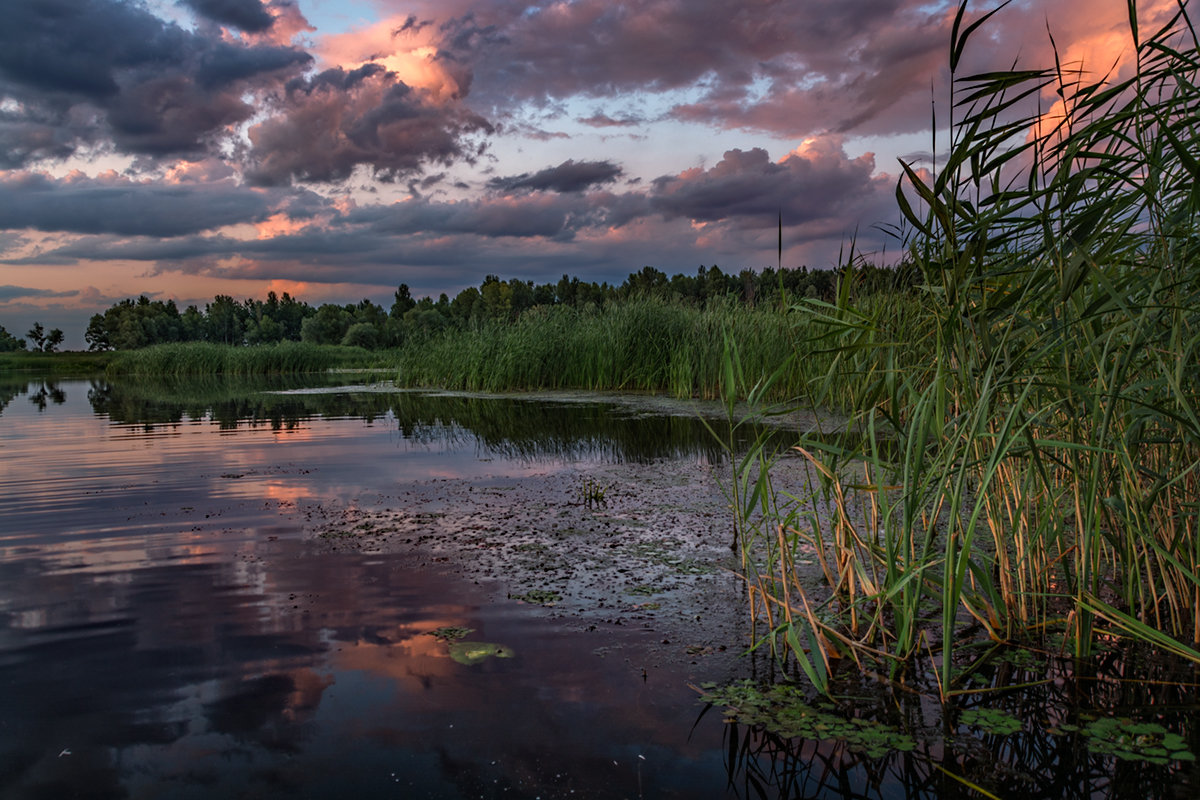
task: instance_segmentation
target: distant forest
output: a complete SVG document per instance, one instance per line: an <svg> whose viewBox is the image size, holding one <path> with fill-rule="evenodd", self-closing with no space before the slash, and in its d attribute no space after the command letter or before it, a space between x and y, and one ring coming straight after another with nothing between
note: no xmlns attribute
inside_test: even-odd
<svg viewBox="0 0 1200 800"><path fill-rule="evenodd" d="M413 298L407 284L399 285L389 310L366 299L356 304L312 306L287 294L269 293L266 299L240 301L220 294L202 310L192 305L181 312L173 301L150 300L146 295L122 301L91 318L84 337L91 351L133 349L169 342L204 341L234 345L253 345L287 341L354 346L372 349L397 347L413 336L424 336L452 327L464 328L486 321L515 321L524 311L539 306L601 307L635 297L653 295L700 307L717 300L751 306L784 308L802 296L831 300L841 276L853 280L856 290L868 292L911 285L909 273L865 263L835 270L784 269L745 270L731 276L714 267L701 266L695 275L677 274L671 277L651 266L630 274L620 286L585 281L565 275L555 284L487 276L479 287L466 288L452 299L447 296Z"/></svg>

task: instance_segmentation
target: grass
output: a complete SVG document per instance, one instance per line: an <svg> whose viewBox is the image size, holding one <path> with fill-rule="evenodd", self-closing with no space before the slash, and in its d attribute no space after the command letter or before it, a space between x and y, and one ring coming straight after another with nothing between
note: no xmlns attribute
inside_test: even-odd
<svg viewBox="0 0 1200 800"><path fill-rule="evenodd" d="M22 351L0 353L0 371L9 372L35 371L41 374L82 376L103 373L115 354L106 352L83 352L73 351L49 353Z"/></svg>
<svg viewBox="0 0 1200 800"><path fill-rule="evenodd" d="M564 389L661 392L680 397L714 397L719 390L721 343L725 330L737 337L758 370L769 372L804 339L785 314L717 302L702 309L676 301L646 296L597 309L578 310L567 306L537 307L523 314L515 323L491 323L464 330L452 330L410 344L401 350L399 381L407 386L428 386L477 391ZM803 378L798 371L775 385L780 394L803 391Z"/></svg>
<svg viewBox="0 0 1200 800"><path fill-rule="evenodd" d="M774 487L769 452L753 448L737 462L730 492L737 512L750 598L769 631L763 640L794 658L813 683L827 691L833 662L840 658L888 664L893 677L921 662L935 669L942 698L953 697L969 669L956 657L962 642L976 638L1059 647L1085 657L1110 637L1131 638L1200 662L1200 378L1199 163L1200 49L1185 6L1161 30L1141 31L1133 2L1128 21L1138 63L1131 77L1092 76L1069 64L959 76L955 69L970 39L993 12L968 25L965 1L959 7L950 49L955 113L949 162L933 177L908 167L897 195L909 226L909 261L922 274L921 294L904 305L854 303L843 286L836 303L804 303L808 339L823 342L817 374L806 383L811 401L854 410L853 439L807 441L800 450L813 467L810 486ZM725 360L727 395L772 395L741 357L742 345L734 334ZM794 566L801 550L816 552L825 580L821 593L801 585ZM1051 92L1062 101L1060 116L1044 116L1036 99Z"/></svg>
<svg viewBox="0 0 1200 800"><path fill-rule="evenodd" d="M198 342L153 345L142 349L113 352L108 368L108 374L173 377L192 375L253 375L314 373L340 368L385 368L392 365L389 354L348 347L292 342L247 347Z"/></svg>

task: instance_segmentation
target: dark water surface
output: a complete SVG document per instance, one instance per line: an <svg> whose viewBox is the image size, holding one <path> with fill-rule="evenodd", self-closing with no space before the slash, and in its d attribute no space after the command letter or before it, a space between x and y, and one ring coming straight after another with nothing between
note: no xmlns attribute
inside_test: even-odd
<svg viewBox="0 0 1200 800"><path fill-rule="evenodd" d="M695 419L613 413L597 403L566 408L516 401L365 394L254 394L222 384L152 387L96 381L45 382L8 379L0 388L0 789L2 797L698 797L724 793L722 727L715 713L702 720L687 667L645 680L634 640L614 649L525 605L488 596L475 585L398 555L333 552L304 532L311 509L430 478L541 475L580 461L709 456L707 435ZM471 640L502 645L507 656L460 664L429 631L449 626L474 628Z"/></svg>
<svg viewBox="0 0 1200 800"><path fill-rule="evenodd" d="M1199 762L1174 758L1160 765L1126 757L1146 736L1126 722L1159 721L1200 754L1195 673L1117 649L1086 667L1063 660L994 660L980 670L949 723L933 692L888 694L866 679L842 693L838 713L869 726L882 719L916 738L915 749L867 756L835 738L785 740L723 720L699 703L692 684L772 672L762 658L660 657L644 629L601 627L513 600L420 552L343 546L319 533L379 516L378 505L417 494L460 503L474 485L566 485L563 475L619 465L637 475L677 475L670 465L720 462L721 452L697 416L646 400L618 404L582 397L538 400L346 390L294 393L295 383L272 381L169 383L40 380L0 376L0 798L561 798L852 797L1191 798L1200 786ZM504 535L515 495L496 492L471 501L497 514L470 538ZM430 634L444 628L472 628L473 660ZM1016 731L998 731L966 715L976 709L1004 712L1020 723ZM1111 718L1126 726L1102 739L1097 726Z"/></svg>

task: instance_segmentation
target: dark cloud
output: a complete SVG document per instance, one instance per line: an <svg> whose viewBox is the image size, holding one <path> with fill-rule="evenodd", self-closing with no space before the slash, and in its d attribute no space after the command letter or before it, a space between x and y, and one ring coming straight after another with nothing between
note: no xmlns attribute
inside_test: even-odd
<svg viewBox="0 0 1200 800"><path fill-rule="evenodd" d="M588 117L576 119L579 123L593 127L601 128L616 127L630 127L639 125L645 122L640 117L630 116L624 117L617 119L601 112L598 112Z"/></svg>
<svg viewBox="0 0 1200 800"><path fill-rule="evenodd" d="M73 291L54 291L10 285L0 285L0 302L10 302L14 300L40 298L59 298L76 296L79 292Z"/></svg>
<svg viewBox="0 0 1200 800"><path fill-rule="evenodd" d="M527 173L515 176L493 178L488 183L488 188L508 192L529 190L540 191L552 191L562 193L576 193L585 191L595 186L611 183L623 174L621 167L609 161L576 161L570 159L556 166L544 169L532 174Z"/></svg>
<svg viewBox="0 0 1200 800"><path fill-rule="evenodd" d="M259 0L179 0L199 14L213 21L233 26L249 32L256 33L269 29L274 24L274 18Z"/></svg>
<svg viewBox="0 0 1200 800"><path fill-rule="evenodd" d="M39 159L64 159L75 151L77 143L76 138L70 134L60 125L42 115L21 115L0 111L0 169L14 169Z"/></svg>
<svg viewBox="0 0 1200 800"><path fill-rule="evenodd" d="M136 182L116 177L95 179L76 177L60 180L39 173L15 173L0 177L0 228L132 236L173 237L209 230L232 224L259 222L283 208L303 216L310 211L312 196L290 197L264 191L249 191L230 181L190 185Z"/></svg>
<svg viewBox="0 0 1200 800"><path fill-rule="evenodd" d="M473 100L495 109L526 101L543 104L571 96L616 97L639 91L654 92L707 87L700 100L675 109L678 118L728 127L744 127L792 136L864 125L871 130L911 130L926 126L930 75L944 66L950 19L944 6L916 0L810 0L800 3L789 0L731 3L726 0L576 0L570 3L526 2L474 4L472 11L444 26L443 52L474 75ZM637 120L598 113L579 121L596 126L636 124Z"/></svg>
<svg viewBox="0 0 1200 800"><path fill-rule="evenodd" d="M727 151L721 161L709 169L692 169L678 175L660 177L653 181L650 202L652 208L668 218L683 217L699 222L730 222L743 227L770 227L776 224L781 212L789 227L827 220L863 219L866 226L881 221L881 216L872 217L864 215L893 206L891 180L874 175L874 157L868 154L852 160L846 156L837 138L828 138L812 142L778 162L772 161L766 151L760 148Z"/></svg>
<svg viewBox="0 0 1200 800"><path fill-rule="evenodd" d="M151 14L139 4L102 0L55 0L51 2L5 2L4 25L0 27L0 92L17 102L16 111L7 110L0 162L13 167L41 158L63 158L79 146L109 137L119 150L134 153L199 155L232 125L248 119L256 109L244 99L246 93L304 68L312 58L296 48L226 42L215 31L186 31Z"/></svg>
<svg viewBox="0 0 1200 800"><path fill-rule="evenodd" d="M466 141L473 134L494 132L490 122L457 103L439 104L376 64L349 71L334 67L310 78L290 81L277 113L251 128L247 175L259 185L277 185L293 181L341 181L359 165L370 167L378 179L390 180L419 171L427 163L449 164L457 160L472 160L479 149Z"/></svg>
<svg viewBox="0 0 1200 800"><path fill-rule="evenodd" d="M248 47L219 42L203 54L195 74L196 81L203 89L215 89L227 86L265 74L284 72L290 72L293 68L307 66L312 57L296 48L264 45Z"/></svg>

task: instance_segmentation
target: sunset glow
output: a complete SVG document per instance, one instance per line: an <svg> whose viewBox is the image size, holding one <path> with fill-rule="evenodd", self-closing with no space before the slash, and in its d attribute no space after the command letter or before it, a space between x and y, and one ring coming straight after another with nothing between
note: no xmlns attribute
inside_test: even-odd
<svg viewBox="0 0 1200 800"><path fill-rule="evenodd" d="M492 274L543 282L568 274L617 282L648 263L670 274L716 263L736 271L775 263L775 223L783 213L785 265L831 267L850 238L866 253L897 249L875 226L894 223L898 157L925 168L929 155L913 151L913 136L929 135L931 88L936 113L946 115L948 41L957 3L874 0L864 5L590 0L518 3L267 0L138 4L122 0L68 1L18 3L0 36L0 325L22 332L35 318L67 332L67 347L80 347L88 315L136 294L201 306L219 293L247 299L287 285L306 302L385 302L403 282L418 296L454 293ZM962 72L1054 64L1051 34L1064 68L1127 75L1132 52L1126 3L1016 1L995 15L963 59ZM1146 31L1176 8L1169 0L1143 0L1137 8ZM1043 125L1062 119L1061 103L1047 90ZM95 46L76 48L96 30L111 31ZM997 5L982 1L967 8L972 19Z"/></svg>

